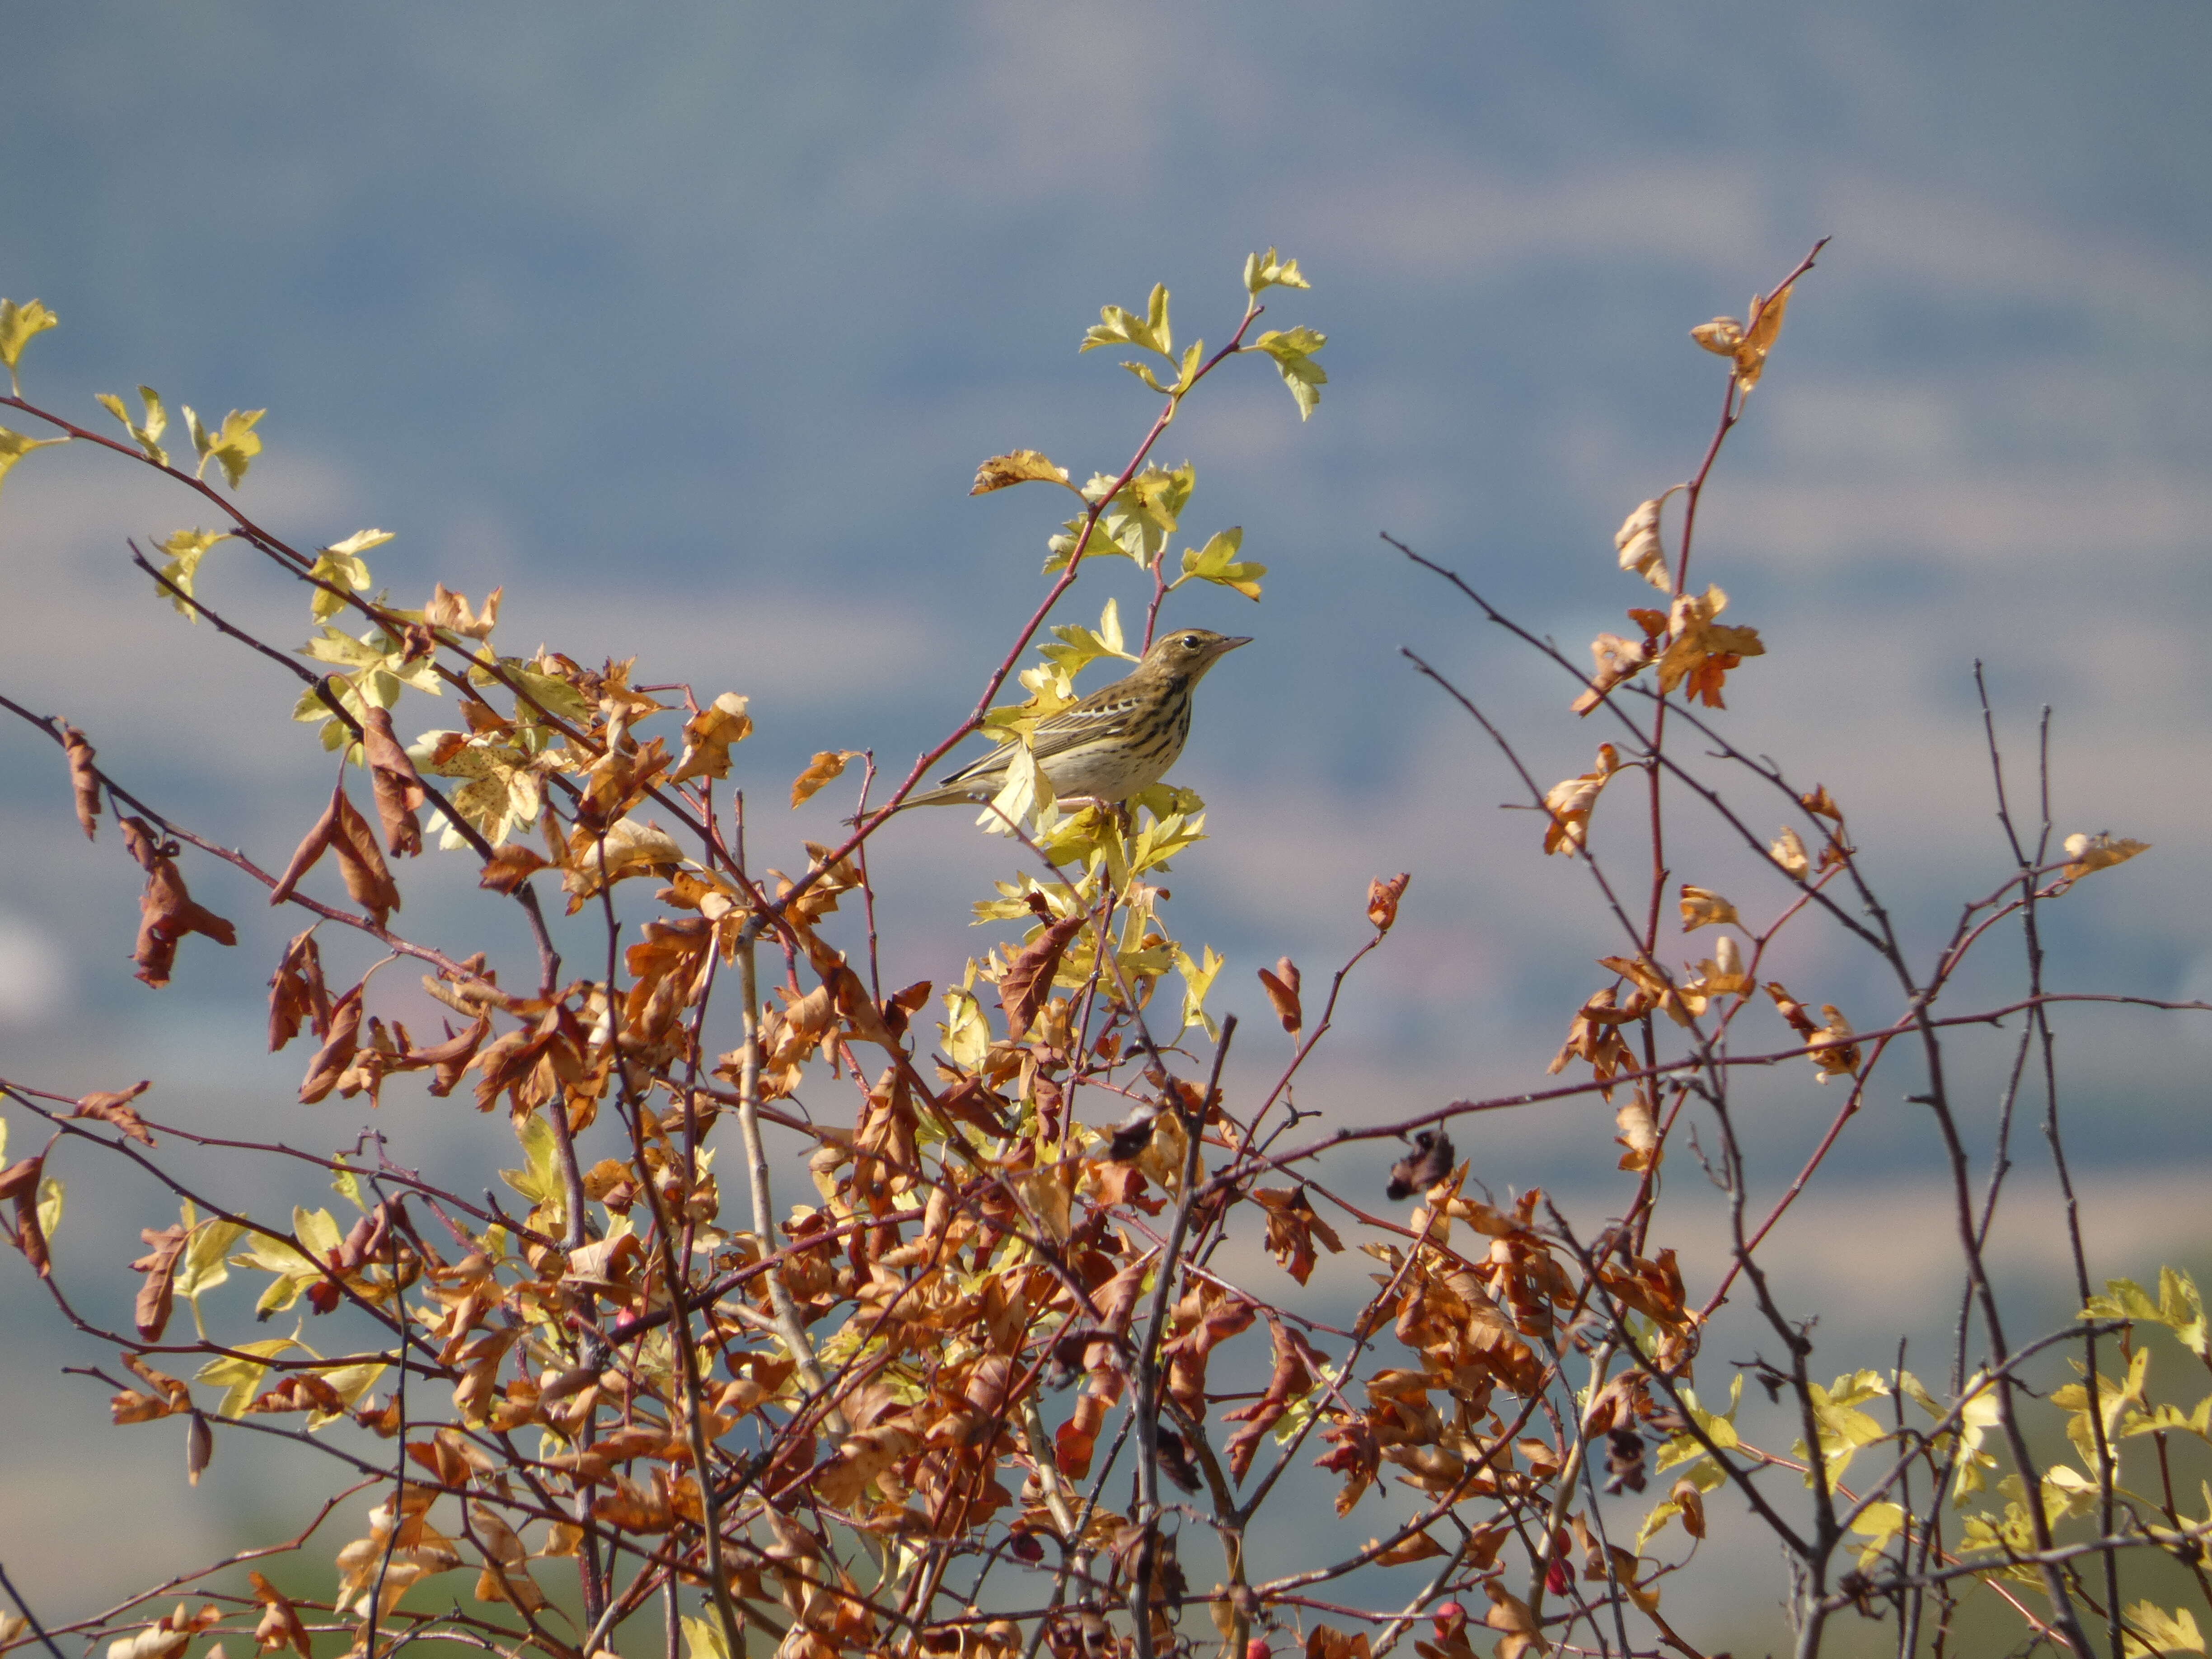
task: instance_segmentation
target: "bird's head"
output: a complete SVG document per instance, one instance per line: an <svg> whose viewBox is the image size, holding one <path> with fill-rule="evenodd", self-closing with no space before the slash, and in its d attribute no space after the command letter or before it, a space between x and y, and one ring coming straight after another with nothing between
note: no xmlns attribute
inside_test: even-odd
<svg viewBox="0 0 2212 1659"><path fill-rule="evenodd" d="M1180 629L1157 638L1145 657L1139 671L1153 677L1172 677L1195 682L1224 653L1250 642L1250 636L1227 636L1205 629Z"/></svg>

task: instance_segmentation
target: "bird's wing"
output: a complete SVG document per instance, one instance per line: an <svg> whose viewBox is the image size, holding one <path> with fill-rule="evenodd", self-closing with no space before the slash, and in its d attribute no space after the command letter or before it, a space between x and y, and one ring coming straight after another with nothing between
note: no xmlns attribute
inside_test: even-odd
<svg viewBox="0 0 2212 1659"><path fill-rule="evenodd" d="M1109 686L1039 722L1029 738L1031 754L1042 763L1094 741L1119 734L1141 701L1139 693L1122 682ZM939 781L940 788L1003 772L1018 741L1003 744L966 766Z"/></svg>

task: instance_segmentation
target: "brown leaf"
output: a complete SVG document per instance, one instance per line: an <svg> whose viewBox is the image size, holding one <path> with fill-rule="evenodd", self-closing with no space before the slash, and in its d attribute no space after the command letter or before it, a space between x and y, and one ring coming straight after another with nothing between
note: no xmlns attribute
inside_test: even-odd
<svg viewBox="0 0 2212 1659"><path fill-rule="evenodd" d="M354 1058L358 1044L363 987L358 984L343 994L333 1006L327 1040L311 1062L298 1096L302 1103L314 1103L326 1097L335 1088Z"/></svg>
<svg viewBox="0 0 2212 1659"><path fill-rule="evenodd" d="M1754 300L1748 327L1734 349L1733 355L1737 379L1746 392L1756 386L1763 373L1765 364L1780 330L1793 288L1785 287L1772 295Z"/></svg>
<svg viewBox="0 0 2212 1659"><path fill-rule="evenodd" d="M1632 641L1609 632L1601 632L1590 645L1595 669L1586 690L1575 698L1570 709L1579 715L1586 715L1600 704L1612 689L1650 664L1655 656L1650 637Z"/></svg>
<svg viewBox="0 0 2212 1659"><path fill-rule="evenodd" d="M991 493L1024 482L1033 481L1054 482L1073 488L1068 473L1036 449L1020 449L988 459L979 466L970 493L971 496Z"/></svg>
<svg viewBox="0 0 2212 1659"><path fill-rule="evenodd" d="M269 1050L273 1053L283 1048L307 1024L317 1036L328 1036L331 1014L331 1000L322 972L313 926L290 940L270 981Z"/></svg>
<svg viewBox="0 0 2212 1659"><path fill-rule="evenodd" d="M503 588L495 588L488 596L480 615L471 608L470 601L464 596L447 590L441 582L434 585L434 598L424 608L422 616L425 624L483 641L495 628Z"/></svg>
<svg viewBox="0 0 2212 1659"><path fill-rule="evenodd" d="M149 1146L157 1143L138 1114L127 1103L150 1088L150 1080L143 1080L125 1091L92 1093L80 1098L71 1116L108 1121L132 1139Z"/></svg>
<svg viewBox="0 0 2212 1659"><path fill-rule="evenodd" d="M1012 959L999 985L1010 1036L1018 1040L1025 1034L1042 1005L1048 999L1060 962L1066 948L1085 927L1088 915L1081 914L1049 921L1039 934Z"/></svg>
<svg viewBox="0 0 2212 1659"><path fill-rule="evenodd" d="M1483 1588L1494 1604L1485 1618L1486 1625L1505 1633L1497 1645L1497 1659L1515 1659L1532 1649L1540 1654L1547 1649L1533 1613L1526 1603L1505 1589L1499 1578L1485 1580Z"/></svg>
<svg viewBox="0 0 2212 1659"><path fill-rule="evenodd" d="M1223 1419L1245 1423L1227 1444L1228 1461L1232 1479L1241 1482L1249 1468L1259 1443L1294 1404L1315 1389L1315 1369L1326 1370L1326 1363L1299 1333L1271 1316L1268 1322L1273 1347L1273 1369L1267 1387L1259 1401L1222 1414Z"/></svg>
<svg viewBox="0 0 2212 1659"><path fill-rule="evenodd" d="M193 1410L187 1428L187 1464L188 1483L196 1486L201 1475L212 1462L215 1443L212 1427L201 1412Z"/></svg>
<svg viewBox="0 0 2212 1659"><path fill-rule="evenodd" d="M330 847L337 823L337 794L332 799L296 848L270 896L270 905L280 904L289 899L299 882Z"/></svg>
<svg viewBox="0 0 2212 1659"><path fill-rule="evenodd" d="M1283 957L1273 971L1262 967L1257 973L1266 993L1285 1031L1294 1036L1303 1028L1299 971L1290 957Z"/></svg>
<svg viewBox="0 0 2212 1659"><path fill-rule="evenodd" d="M197 932L229 947L236 945L234 925L192 901L173 857L157 848L153 854L146 887L141 897L142 921L134 956L137 967L137 978L157 988L168 983L179 944L185 936Z"/></svg>
<svg viewBox="0 0 2212 1659"><path fill-rule="evenodd" d="M370 706L362 716L364 756L371 775L373 793L388 849L396 856L417 855L422 848L420 823L416 814L427 799L427 792L410 757L397 739L388 710Z"/></svg>
<svg viewBox="0 0 2212 1659"><path fill-rule="evenodd" d="M40 1185L43 1167L43 1154L18 1163L0 1174L0 1198L12 1198L16 1217L16 1243L40 1277L51 1277L51 1267L44 1231L37 1213Z"/></svg>
<svg viewBox="0 0 2212 1659"><path fill-rule="evenodd" d="M1367 915L1379 933L1387 933L1396 918L1400 902L1410 879L1410 872L1402 872L1387 881L1378 878L1371 880L1367 903Z"/></svg>
<svg viewBox="0 0 2212 1659"><path fill-rule="evenodd" d="M96 818L100 811L100 781L94 763L95 751L80 731L64 722L62 731L77 818L88 840L96 839Z"/></svg>
<svg viewBox="0 0 2212 1659"><path fill-rule="evenodd" d="M1314 1212L1304 1186L1291 1190L1259 1188L1251 1194L1267 1212L1267 1249L1301 1285L1306 1284L1317 1261L1315 1248L1316 1242L1333 1254L1342 1252L1342 1243L1334 1231Z"/></svg>
<svg viewBox="0 0 2212 1659"><path fill-rule="evenodd" d="M173 1308L175 1275L191 1231L180 1223L162 1231L142 1230L142 1240L151 1248L147 1255L131 1262L132 1270L147 1274L134 1304L134 1324L143 1340L158 1342L166 1327Z"/></svg>
<svg viewBox="0 0 2212 1659"><path fill-rule="evenodd" d="M290 1601L258 1571L250 1571L248 1577L255 1600L262 1603L265 1609L255 1633L257 1650L263 1650L289 1646L296 1650L301 1659L313 1659L311 1638Z"/></svg>
<svg viewBox="0 0 2212 1659"><path fill-rule="evenodd" d="M480 887L504 894L514 894L532 873L551 866L549 860L518 842L509 842L495 848L491 858L485 863L479 878Z"/></svg>
<svg viewBox="0 0 2212 1659"><path fill-rule="evenodd" d="M1425 1129L1416 1133L1413 1152L1394 1163L1386 1195L1394 1201L1401 1200L1437 1185L1448 1178L1455 1161L1455 1149L1448 1134L1441 1129Z"/></svg>
<svg viewBox="0 0 2212 1659"><path fill-rule="evenodd" d="M806 769L794 780L792 787L792 806L795 809L842 775L849 761L857 757L857 751L817 751Z"/></svg>
<svg viewBox="0 0 2212 1659"><path fill-rule="evenodd" d="M330 845L339 859L342 874L349 895L368 911L373 922L381 929L390 912L401 908L401 899L369 824L353 805L341 786L334 793L336 827Z"/></svg>

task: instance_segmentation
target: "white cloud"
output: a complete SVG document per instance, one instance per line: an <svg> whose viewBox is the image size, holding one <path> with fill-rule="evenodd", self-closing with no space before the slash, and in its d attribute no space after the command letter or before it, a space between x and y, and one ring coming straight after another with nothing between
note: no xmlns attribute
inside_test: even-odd
<svg viewBox="0 0 2212 1659"><path fill-rule="evenodd" d="M47 1018L67 1003L71 979L70 963L58 941L31 921L10 911L0 910L0 1023L25 1024Z"/></svg>

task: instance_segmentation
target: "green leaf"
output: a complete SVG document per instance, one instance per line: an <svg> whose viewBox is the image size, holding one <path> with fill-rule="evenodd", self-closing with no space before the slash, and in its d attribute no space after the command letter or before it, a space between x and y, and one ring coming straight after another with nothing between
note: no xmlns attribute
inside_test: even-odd
<svg viewBox="0 0 2212 1659"><path fill-rule="evenodd" d="M0 481L3 481L8 471L26 454L40 447L50 447L69 441L67 436L38 441L4 428L0 428Z"/></svg>
<svg viewBox="0 0 2212 1659"><path fill-rule="evenodd" d="M1173 362L1174 351L1169 315L1170 295L1164 283L1156 284L1150 296L1146 317L1140 319L1121 307L1109 305L1102 308L1102 321L1087 331L1079 351L1084 351L1106 344L1127 343L1153 351Z"/></svg>
<svg viewBox="0 0 2212 1659"><path fill-rule="evenodd" d="M216 544L230 538L232 532L194 529L180 530L155 543L156 549L172 556L161 574L184 595L157 586L157 592L189 621L196 623L199 615L198 606L186 601L194 596L197 571L203 556Z"/></svg>
<svg viewBox="0 0 2212 1659"><path fill-rule="evenodd" d="M210 458L218 461L230 488L234 491L242 481L252 458L262 452L262 441L253 428L266 410L230 410L217 430L210 432L191 406L184 405L183 410L199 462L196 475L204 477L205 465Z"/></svg>
<svg viewBox="0 0 2212 1659"><path fill-rule="evenodd" d="M1182 575L1176 585L1182 580L1194 579L1229 587L1257 602L1262 594L1258 579L1267 574L1267 566L1254 562L1238 562L1235 556L1241 548L1242 527L1234 527L1214 535L1200 550L1185 549L1182 562Z"/></svg>
<svg viewBox="0 0 2212 1659"><path fill-rule="evenodd" d="M96 393L96 400L124 425L150 460L165 468L168 464L168 455L157 441L167 428L167 417L160 397L152 388L142 385L138 390L145 406L146 418L143 426L132 421L123 401L114 394Z"/></svg>
<svg viewBox="0 0 2212 1659"><path fill-rule="evenodd" d="M1243 280L1249 294L1255 296L1268 287L1277 285L1308 289L1311 284L1300 274L1296 258L1280 258L1275 247L1270 246L1264 256L1255 253L1248 256L1244 269Z"/></svg>
<svg viewBox="0 0 2212 1659"><path fill-rule="evenodd" d="M17 371L21 354L31 337L58 325L58 317L37 299L21 305L9 300L0 298L0 362L7 368L15 396L21 395Z"/></svg>
<svg viewBox="0 0 2212 1659"><path fill-rule="evenodd" d="M1286 331L1272 331L1262 334L1246 349L1256 349L1270 355L1299 408L1302 420L1309 417L1320 401L1319 386L1328 382L1327 374L1311 357L1326 344L1326 336L1303 326Z"/></svg>

